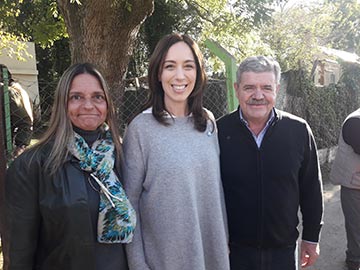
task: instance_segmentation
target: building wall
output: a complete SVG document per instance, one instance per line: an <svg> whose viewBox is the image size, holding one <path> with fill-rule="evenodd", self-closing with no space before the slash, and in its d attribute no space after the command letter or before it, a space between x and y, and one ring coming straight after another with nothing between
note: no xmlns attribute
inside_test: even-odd
<svg viewBox="0 0 360 270"><path fill-rule="evenodd" d="M39 104L39 94L38 79L37 77L38 73L36 65L36 60L35 47L34 43L30 42L26 42L27 50L30 56L30 57L24 55L25 61L19 61L16 57L10 58L4 50L0 56L0 63L6 65L10 71L14 80L20 83L22 86L28 93L31 98Z"/></svg>

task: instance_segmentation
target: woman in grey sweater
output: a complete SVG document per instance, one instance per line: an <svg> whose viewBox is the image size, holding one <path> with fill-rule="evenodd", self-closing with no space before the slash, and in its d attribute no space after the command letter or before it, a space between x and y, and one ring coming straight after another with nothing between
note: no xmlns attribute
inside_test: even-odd
<svg viewBox="0 0 360 270"><path fill-rule="evenodd" d="M227 225L222 186L220 177L219 152L216 127L212 113L202 107L203 93L206 82L202 56L196 43L186 35L173 34L164 37L158 44L150 60L148 76L150 91L150 97L143 111L132 120L127 129L124 139L124 183L128 196L138 215L138 223L132 243L126 246L130 270L225 270L229 269L227 238Z"/></svg>

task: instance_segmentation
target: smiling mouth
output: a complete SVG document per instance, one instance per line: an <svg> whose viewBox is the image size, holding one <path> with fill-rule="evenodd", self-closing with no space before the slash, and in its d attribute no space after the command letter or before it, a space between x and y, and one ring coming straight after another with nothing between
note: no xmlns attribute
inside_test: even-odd
<svg viewBox="0 0 360 270"><path fill-rule="evenodd" d="M96 114L81 114L77 116L81 117L98 117L98 115Z"/></svg>
<svg viewBox="0 0 360 270"><path fill-rule="evenodd" d="M188 85L172 85L173 89L177 92L181 92L185 90L187 86Z"/></svg>
<svg viewBox="0 0 360 270"><path fill-rule="evenodd" d="M257 106L261 107L259 106L265 106L268 104L248 104L248 105L257 107Z"/></svg>

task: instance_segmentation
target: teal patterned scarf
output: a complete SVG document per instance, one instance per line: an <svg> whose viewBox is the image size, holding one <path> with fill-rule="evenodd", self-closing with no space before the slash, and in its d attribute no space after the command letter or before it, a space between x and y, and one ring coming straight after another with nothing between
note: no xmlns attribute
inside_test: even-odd
<svg viewBox="0 0 360 270"><path fill-rule="evenodd" d="M111 132L106 130L104 136L100 139L94 142L91 148L80 135L74 132L74 140L69 146L69 150L79 161L81 169L90 173L91 177L97 182L100 188L100 198L98 222L98 242L103 243L131 243L136 223L136 215L135 211L131 205L119 180L113 170L115 157L114 154L114 145L112 139Z"/></svg>

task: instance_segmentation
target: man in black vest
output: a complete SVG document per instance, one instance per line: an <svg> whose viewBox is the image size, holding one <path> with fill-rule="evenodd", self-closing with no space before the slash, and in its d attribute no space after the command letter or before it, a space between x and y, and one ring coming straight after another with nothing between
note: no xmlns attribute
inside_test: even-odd
<svg viewBox="0 0 360 270"><path fill-rule="evenodd" d="M221 168L229 225L231 270L297 270L297 241L299 234L297 227L299 223L298 216L299 206L302 214L302 238L300 246L300 262L303 267L313 265L319 255L319 236L322 224L323 207L322 192L322 183L316 146L310 127L305 120L274 108L277 93L280 87L280 68L278 63L271 58L262 56L256 56L245 59L240 65L237 72L237 81L234 85L240 106L236 111L218 120Z"/></svg>

